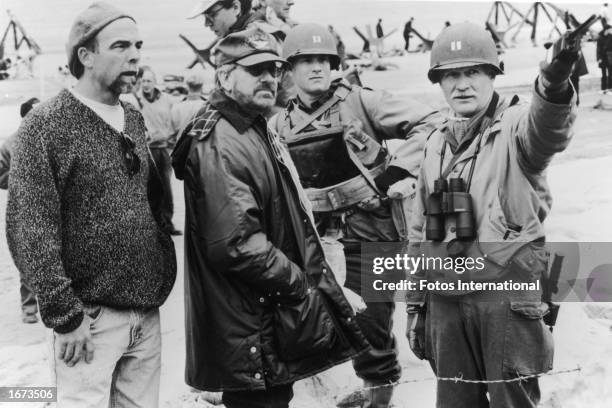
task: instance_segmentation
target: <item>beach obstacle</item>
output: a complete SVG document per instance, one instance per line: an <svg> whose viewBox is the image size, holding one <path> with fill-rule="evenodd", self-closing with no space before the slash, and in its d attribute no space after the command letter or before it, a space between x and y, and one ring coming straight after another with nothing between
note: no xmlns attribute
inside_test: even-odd
<svg viewBox="0 0 612 408"><path fill-rule="evenodd" d="M0 59L4 59L6 41L11 33L13 37L13 48L16 53L24 44L37 55L41 54L42 50L33 38L27 34L26 30L11 12L10 10L6 10L9 17L9 22L0 41Z"/></svg>
<svg viewBox="0 0 612 408"><path fill-rule="evenodd" d="M423 52L423 53L431 50L433 45L434 41L421 35L417 30L412 27L411 28L411 33L413 33L423 42L417 47L418 51Z"/></svg>
<svg viewBox="0 0 612 408"><path fill-rule="evenodd" d="M397 32L397 28L393 29L382 37L378 38L372 35L371 25L367 24L365 27L367 34L367 36L363 34L361 30L355 26L353 26L353 29L357 35L361 38L364 43L362 48L362 52L371 52L371 46L374 46L375 49L377 49L381 46L385 39Z"/></svg>
<svg viewBox="0 0 612 408"><path fill-rule="evenodd" d="M185 42L195 54L195 58L187 67L187 69L191 69L199 63L205 69L207 64L216 69L216 65L212 62L211 57L211 52L212 48L217 44L217 39L206 48L202 49L197 48L185 35L179 34L180 38L185 41Z"/></svg>

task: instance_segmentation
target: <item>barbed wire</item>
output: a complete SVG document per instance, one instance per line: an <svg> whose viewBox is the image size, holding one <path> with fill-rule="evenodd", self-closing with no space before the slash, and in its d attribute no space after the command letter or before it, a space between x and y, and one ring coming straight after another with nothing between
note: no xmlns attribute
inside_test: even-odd
<svg viewBox="0 0 612 408"><path fill-rule="evenodd" d="M576 368L563 370L552 371L545 373L541 373L529 375L521 375L517 373L517 376L510 379L490 380L476 380L464 379L462 374L455 377L443 377L433 376L415 379L404 380L391 383L367 387L364 387L363 390L370 390L395 386L405 384L422 382L435 380L442 381L448 381L458 383L469 383L488 384L505 383L518 382L540 377L551 376L579 372L583 369L579 365Z"/></svg>

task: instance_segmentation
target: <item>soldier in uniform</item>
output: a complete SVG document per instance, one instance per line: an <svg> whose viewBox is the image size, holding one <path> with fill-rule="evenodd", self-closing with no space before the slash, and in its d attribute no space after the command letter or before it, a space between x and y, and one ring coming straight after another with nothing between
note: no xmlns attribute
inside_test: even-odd
<svg viewBox="0 0 612 408"><path fill-rule="evenodd" d="M554 154L563 151L570 141L575 115L575 94L568 80L578 55L573 49L564 49L549 63L543 62L534 86L531 103L520 103L516 97L509 101L497 94L493 88L496 75L502 74L494 41L485 30L473 23L461 23L445 28L432 45L429 79L440 86L449 107L447 118L428 140L420 173L409 231L409 255L435 254L464 259L483 259L482 266L469 273L456 269L427 269L410 276L416 281L426 279L431 283L457 283L457 279L490 284L510 281L535 285L546 274L548 255L544 247L543 221L550 209L551 197L544 173ZM439 285L434 291L408 291L408 338L412 349L419 358L427 358L438 377L464 379L472 382L438 380L436 407L471 408L500 407L535 408L540 398L538 379L530 376L543 374L552 368L553 338L543 318L551 309L542 299L541 290L505 290L496 291L452 290Z"/></svg>
<svg viewBox="0 0 612 408"><path fill-rule="evenodd" d="M313 207L319 231L325 240L339 239L344 246L345 264L334 271L346 269L345 292L358 312L357 321L373 349L353 360L356 372L365 382L366 387L392 383L400 379L401 371L398 361L395 339L392 333L392 316L395 306L391 300L361 304L361 242L396 242L405 240L406 229L403 197L408 197L414 185L426 136L435 128L431 121L438 116L433 110L414 101L398 99L386 92L377 92L352 85L342 79L330 81L331 69L338 69L340 61L333 36L324 27L314 24L302 24L289 31L283 49L283 56L292 64L292 74L297 90L297 97L291 100L287 108L272 118L270 122L288 148ZM366 391L366 407L387 407L393 391L391 386ZM392 158L383 145L384 141L392 138L407 139ZM398 200L389 200L390 190L395 191Z"/></svg>

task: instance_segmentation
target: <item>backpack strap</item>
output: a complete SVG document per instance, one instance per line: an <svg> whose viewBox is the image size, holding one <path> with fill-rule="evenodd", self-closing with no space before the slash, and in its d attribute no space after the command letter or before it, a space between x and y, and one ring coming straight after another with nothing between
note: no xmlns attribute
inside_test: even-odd
<svg viewBox="0 0 612 408"><path fill-rule="evenodd" d="M331 98L329 99L314 112L310 115L297 124L291 129L294 134L298 134L319 117L327 111L333 107L340 101L344 100L353 90L351 85L341 81L338 85Z"/></svg>

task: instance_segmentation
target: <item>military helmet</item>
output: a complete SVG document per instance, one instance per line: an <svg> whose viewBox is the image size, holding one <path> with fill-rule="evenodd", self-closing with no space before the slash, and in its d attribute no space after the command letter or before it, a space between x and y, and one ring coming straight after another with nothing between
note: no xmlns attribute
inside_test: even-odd
<svg viewBox="0 0 612 408"><path fill-rule="evenodd" d="M331 33L324 27L320 25L311 23L300 24L289 30L283 44L283 49L282 54L283 58L290 62L296 57L304 55L326 55L330 57L331 69L339 69L340 59L338 55L335 40Z"/></svg>
<svg viewBox="0 0 612 408"><path fill-rule="evenodd" d="M432 47L430 59L430 68L428 72L428 77L432 83L437 83L440 79L440 71L442 70L466 67L480 65L486 65L492 67L496 74L503 74L498 57L496 46L490 34L483 28L472 23L467 22L452 25L444 29L435 40Z"/></svg>

